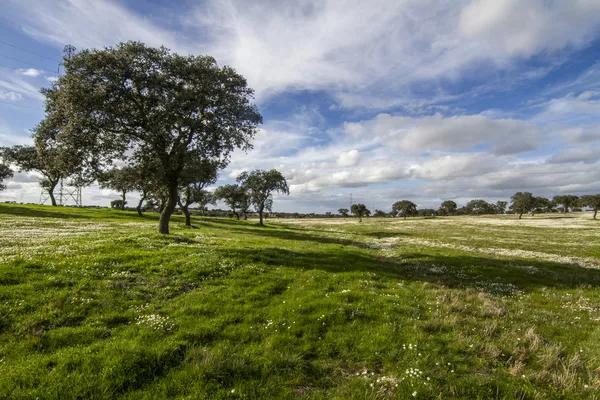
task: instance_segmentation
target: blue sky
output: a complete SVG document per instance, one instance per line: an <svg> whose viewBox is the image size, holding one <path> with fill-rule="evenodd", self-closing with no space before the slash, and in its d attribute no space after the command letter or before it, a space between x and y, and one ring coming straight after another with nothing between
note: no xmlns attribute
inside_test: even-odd
<svg viewBox="0 0 600 400"><path fill-rule="evenodd" d="M251 152L235 154L229 167L221 175L219 184L232 180L240 171L257 168L282 170L291 185L291 195L275 200L276 211L334 211L348 204L349 194L372 209L390 209L393 202L409 198L422 207L437 207L442 200L452 199L462 204L475 197L493 201L507 198L516 191L527 190L539 195L600 193L600 0L549 1L545 0L380 0L369 2L355 0L282 2L278 1L182 1L173 7L172 2L153 0L120 1L116 0L5 0L0 15L0 145L30 143L29 131L43 116L42 96L37 91L56 77L63 46L70 43L80 49L113 45L121 41L138 40L154 46L164 45L181 54L212 54L220 63L234 66L256 91L256 101L265 119ZM17 174L0 195L0 200L39 201L36 174ZM94 186L84 189L84 202L104 205L117 196Z"/></svg>

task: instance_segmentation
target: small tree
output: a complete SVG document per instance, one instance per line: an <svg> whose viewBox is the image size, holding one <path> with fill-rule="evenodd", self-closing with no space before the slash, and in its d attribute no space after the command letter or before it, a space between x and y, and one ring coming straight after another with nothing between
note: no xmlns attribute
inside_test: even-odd
<svg viewBox="0 0 600 400"><path fill-rule="evenodd" d="M447 201L442 202L438 211L439 215L453 215L455 214L457 209L457 205L454 201L450 200L445 200Z"/></svg>
<svg viewBox="0 0 600 400"><path fill-rule="evenodd" d="M376 209L373 215L375 217L380 218L384 218L388 216L388 215L389 214L384 211L377 209Z"/></svg>
<svg viewBox="0 0 600 400"><path fill-rule="evenodd" d="M556 204L562 205L562 212L566 214L569 210L569 209L577 206L579 200L578 196L572 195L558 195L553 197L553 202Z"/></svg>
<svg viewBox="0 0 600 400"><path fill-rule="evenodd" d="M186 226L191 226L191 215L189 209L190 205L197 203L202 210L204 210L208 204L216 204L212 194L206 190L203 189L203 184L199 183L186 186L182 191L179 202L180 207L185 216L185 222Z"/></svg>
<svg viewBox="0 0 600 400"><path fill-rule="evenodd" d="M493 209L492 205L481 199L476 199L468 202L465 206L469 214L479 215L486 214L491 214Z"/></svg>
<svg viewBox="0 0 600 400"><path fill-rule="evenodd" d="M362 217L365 216L369 216L370 214L370 210L368 210L364 204L353 204L351 207L351 212L359 218L359 222L362 222Z"/></svg>
<svg viewBox="0 0 600 400"><path fill-rule="evenodd" d="M216 200L223 200L225 203L232 211L238 220L240 219L239 211L247 210L249 206L250 202L248 201L248 197L244 189L240 185L234 184L230 184L221 186L216 189L213 194L213 198Z"/></svg>
<svg viewBox="0 0 600 400"><path fill-rule="evenodd" d="M124 210L127 203L126 198L126 194L131 191L135 190L138 183L141 178L138 174L138 171L133 167L129 166L125 166L121 168L114 168L102 174L99 179L100 188L115 190L121 194L121 210Z"/></svg>
<svg viewBox="0 0 600 400"><path fill-rule="evenodd" d="M529 192L516 192L511 198L512 203L509 209L514 212L519 214L519 219L521 219L523 214L527 213L535 207L536 201L535 197Z"/></svg>
<svg viewBox="0 0 600 400"><path fill-rule="evenodd" d="M392 210L393 214L405 218L415 216L418 214L417 209L417 205L409 200L402 200L397 202L392 205Z"/></svg>
<svg viewBox="0 0 600 400"><path fill-rule="evenodd" d="M497 201L495 205L496 210L498 214L505 214L507 206L508 206L508 202L504 201Z"/></svg>
<svg viewBox="0 0 600 400"><path fill-rule="evenodd" d="M272 194L276 192L289 195L289 188L286 180L280 172L274 169L268 171L260 170L256 170L249 173L244 172L236 179L248 194L250 201L255 208L259 215L259 223L263 226L263 214L264 210L272 211L273 198Z"/></svg>
<svg viewBox="0 0 600 400"><path fill-rule="evenodd" d="M0 164L0 191L6 189L6 185L3 182L3 181L12 177L13 176L13 172L11 168L7 165L3 164Z"/></svg>
<svg viewBox="0 0 600 400"><path fill-rule="evenodd" d="M544 213L551 209L552 202L548 199L544 197L534 197L534 203L533 207L531 211L533 217L536 213Z"/></svg>
<svg viewBox="0 0 600 400"><path fill-rule="evenodd" d="M585 195L581 197L579 202L580 206L592 208L594 212L593 217L593 219L596 219L598 211L600 207L600 194L595 194L597 195Z"/></svg>
<svg viewBox="0 0 600 400"><path fill-rule="evenodd" d="M110 202L110 207L114 209L116 209L123 210L125 206L126 202L125 202L121 199L115 199Z"/></svg>
<svg viewBox="0 0 600 400"><path fill-rule="evenodd" d="M345 218L348 217L349 213L349 210L344 208L340 208L339 210L338 208L338 213L343 217Z"/></svg>

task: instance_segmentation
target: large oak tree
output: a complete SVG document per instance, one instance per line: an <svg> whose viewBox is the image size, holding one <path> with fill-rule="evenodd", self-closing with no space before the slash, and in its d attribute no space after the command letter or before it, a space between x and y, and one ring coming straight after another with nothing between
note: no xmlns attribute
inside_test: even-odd
<svg viewBox="0 0 600 400"><path fill-rule="evenodd" d="M109 162L116 159L129 159L130 164L157 162L160 167L155 177L167 196L159 221L159 233L169 233L169 220L178 202L183 173L191 166L206 159L217 159L226 165L233 150L237 148L248 149L262 118L257 109L251 102L253 94L244 77L228 66L219 66L213 57L205 56L181 56L163 48L150 48L139 42L129 42L99 50L85 50L75 54L71 50L64 58L65 72L47 93L47 111L55 111L67 117L61 132L65 140L87 149L98 162Z"/></svg>

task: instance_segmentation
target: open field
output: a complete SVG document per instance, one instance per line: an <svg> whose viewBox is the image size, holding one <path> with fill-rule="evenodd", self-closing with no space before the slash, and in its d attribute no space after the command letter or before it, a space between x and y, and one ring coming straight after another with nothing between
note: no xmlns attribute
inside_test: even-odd
<svg viewBox="0 0 600 400"><path fill-rule="evenodd" d="M20 399L121 398L129 399L188 398L430 399L497 399L598 398L600 391L600 221L592 221L590 213L517 218L513 216L416 219L322 220L268 221L263 229L253 221L194 218L194 229L186 229L180 216L174 220L172 236L155 234L157 216L136 217L134 213L0 204L0 398Z"/></svg>

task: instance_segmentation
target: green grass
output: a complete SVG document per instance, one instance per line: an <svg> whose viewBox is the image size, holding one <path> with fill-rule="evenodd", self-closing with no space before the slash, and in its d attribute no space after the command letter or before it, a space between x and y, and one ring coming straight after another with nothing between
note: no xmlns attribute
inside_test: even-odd
<svg viewBox="0 0 600 400"><path fill-rule="evenodd" d="M514 216L417 219L325 220L269 221L263 229L254 221L195 218L193 229L185 228L181 217L174 217L171 236L156 234L157 215L140 218L129 212L8 205L0 205L0 398L19 399L121 398L130 399L190 398L231 399L284 398L331 399L448 399L540 399L555 398L594 399L600 394L600 223L583 214L543 216L518 221Z"/></svg>

